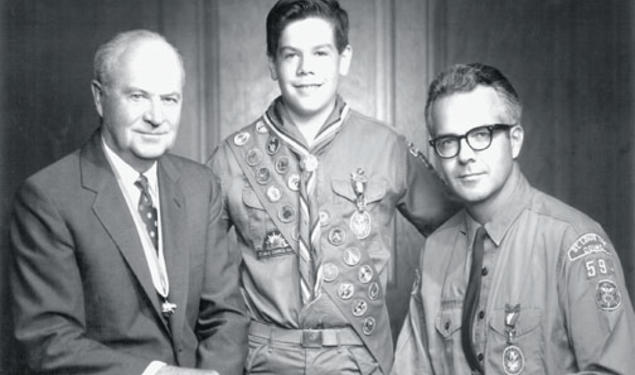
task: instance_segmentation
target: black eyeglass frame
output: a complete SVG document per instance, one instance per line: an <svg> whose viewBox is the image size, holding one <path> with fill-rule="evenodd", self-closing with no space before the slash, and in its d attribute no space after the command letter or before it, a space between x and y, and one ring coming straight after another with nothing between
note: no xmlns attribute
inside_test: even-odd
<svg viewBox="0 0 635 375"><path fill-rule="evenodd" d="M490 147L493 139L494 133L497 130L508 130L516 126L518 124L510 124L499 123L495 124L483 125L474 128L462 135L443 135L429 140L429 143L440 158L445 159L450 159L456 157L460 153L461 147L461 140L464 139L470 148L475 151L481 151ZM455 153L450 156L442 156L437 147L437 142L440 140L450 138L456 140L458 146ZM484 129L488 130L489 134L489 141L487 145L481 148L476 148L472 146L469 139L469 135Z"/></svg>

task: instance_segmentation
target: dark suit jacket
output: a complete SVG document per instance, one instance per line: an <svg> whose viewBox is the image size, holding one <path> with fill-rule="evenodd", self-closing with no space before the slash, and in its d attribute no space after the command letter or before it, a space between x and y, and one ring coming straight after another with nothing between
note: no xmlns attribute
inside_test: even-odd
<svg viewBox="0 0 635 375"><path fill-rule="evenodd" d="M158 161L158 170L165 258L170 282L170 300L178 305L175 314L167 321L162 317L158 300L135 226L113 172L105 157L98 131L84 147L30 177L17 194L11 232L14 260L11 282L14 305L16 338L25 346L29 363L35 370L48 373L109 374L141 374L151 360L161 360L173 365L216 369L222 374L241 374L246 353L247 320L238 286L238 257L231 255L218 222L223 203L219 183L210 170L194 162L172 155L165 155Z"/></svg>

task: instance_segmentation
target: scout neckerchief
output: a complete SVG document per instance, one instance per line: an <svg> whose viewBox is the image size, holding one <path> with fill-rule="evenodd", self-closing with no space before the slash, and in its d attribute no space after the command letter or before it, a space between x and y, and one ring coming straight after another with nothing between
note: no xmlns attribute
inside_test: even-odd
<svg viewBox="0 0 635 375"><path fill-rule="evenodd" d="M321 269L318 259L319 254L320 222L316 185L317 181L318 155L325 147L329 145L340 129L349 111L348 105L338 96L333 111L318 132L311 147L307 146L304 138L297 128L291 124L287 117L286 125L282 118L284 109L281 97L277 98L268 109L263 117L270 130L280 138L299 159L301 172L299 197L298 244L298 264L300 275L300 287L303 303L307 304L319 296L320 285L322 280Z"/></svg>

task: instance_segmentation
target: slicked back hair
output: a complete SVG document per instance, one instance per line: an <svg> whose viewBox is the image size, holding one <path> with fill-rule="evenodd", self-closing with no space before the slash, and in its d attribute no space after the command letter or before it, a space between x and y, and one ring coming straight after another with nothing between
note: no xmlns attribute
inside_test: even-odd
<svg viewBox="0 0 635 375"><path fill-rule="evenodd" d="M429 133L434 135L434 130L431 117L431 107L436 101L456 93L466 93L472 91L478 86L490 87L496 91L505 104L505 110L512 123L520 124L522 115L522 107L519 96L514 88L507 78L497 69L491 66L479 63L471 63L469 64L458 64L452 66L438 75L430 85L425 110L425 117Z"/></svg>
<svg viewBox="0 0 635 375"><path fill-rule="evenodd" d="M112 74L116 65L119 63L119 59L128 46L143 40L163 42L173 50L178 57L183 85L185 82L185 74L183 60L178 50L161 35L155 32L143 29L137 29L119 33L114 37L97 48L94 59L94 79L107 87L112 81Z"/></svg>

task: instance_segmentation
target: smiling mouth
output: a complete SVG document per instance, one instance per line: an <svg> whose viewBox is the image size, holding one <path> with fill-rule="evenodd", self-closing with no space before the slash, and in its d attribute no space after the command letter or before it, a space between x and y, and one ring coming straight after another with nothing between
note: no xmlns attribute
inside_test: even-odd
<svg viewBox="0 0 635 375"><path fill-rule="evenodd" d="M300 89L308 89L317 88L321 87L322 84L317 84L318 83L314 84L302 84L294 85L295 88Z"/></svg>
<svg viewBox="0 0 635 375"><path fill-rule="evenodd" d="M485 174L484 172L476 172L474 173L468 173L459 175L458 178L462 180L471 180L476 179Z"/></svg>

